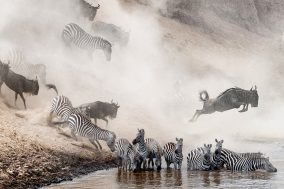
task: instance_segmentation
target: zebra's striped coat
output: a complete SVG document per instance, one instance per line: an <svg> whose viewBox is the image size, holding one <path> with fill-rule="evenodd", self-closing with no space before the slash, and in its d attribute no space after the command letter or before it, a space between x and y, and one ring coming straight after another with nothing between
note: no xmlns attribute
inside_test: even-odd
<svg viewBox="0 0 284 189"><path fill-rule="evenodd" d="M148 168L150 168L150 164L152 164L152 168L154 168L154 158L155 160L155 164L157 168L157 170L160 170L161 168L162 160L163 152L162 154L162 149L160 145L155 139L151 138L146 138L145 141L147 147L148 153Z"/></svg>
<svg viewBox="0 0 284 189"><path fill-rule="evenodd" d="M170 142L164 145L163 149L163 153L165 160L167 164L167 168L170 168L170 164L173 163L175 169L181 169L181 167L183 159L182 149L183 145L183 140L181 137L180 139L176 138L177 144Z"/></svg>
<svg viewBox="0 0 284 189"><path fill-rule="evenodd" d="M65 27L62 32L62 38L64 42L69 46L71 42L72 43L78 47L83 49L90 50L100 49L103 50L107 60L110 61L111 60L112 46L110 42L102 38L97 36L93 36L89 34L85 31L78 25L74 23L70 23L65 26Z"/></svg>
<svg viewBox="0 0 284 189"><path fill-rule="evenodd" d="M123 138L122 138L118 140L117 140L115 144L115 150L117 157L117 158L119 162L120 160L119 165L122 165L123 169L127 170L127 167L129 167L129 170L134 170L136 162L135 163L136 157L136 151L135 149L127 139Z"/></svg>
<svg viewBox="0 0 284 189"><path fill-rule="evenodd" d="M211 149L212 145L211 144L209 145L204 144L204 146L202 149L201 147L193 150L188 153L187 160L187 169L190 170L197 170L206 171L211 169L212 162L212 158Z"/></svg>

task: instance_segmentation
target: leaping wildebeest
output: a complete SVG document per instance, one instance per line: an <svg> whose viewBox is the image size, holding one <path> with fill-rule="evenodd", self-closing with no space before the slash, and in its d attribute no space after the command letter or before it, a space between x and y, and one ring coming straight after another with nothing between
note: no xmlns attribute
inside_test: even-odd
<svg viewBox="0 0 284 189"><path fill-rule="evenodd" d="M258 107L258 103L259 97L257 91L257 87L255 86L254 90L253 87L249 90L245 90L237 87L228 89L219 95L218 97L210 99L207 91L205 90L200 92L200 100L203 101L203 108L200 110L196 110L195 114L194 115L190 121L196 121L200 115L205 114L209 114L213 113L217 111L219 112L223 112L232 109L236 109L243 105L243 109L238 112L244 112L248 110L248 105L251 104L251 107Z"/></svg>

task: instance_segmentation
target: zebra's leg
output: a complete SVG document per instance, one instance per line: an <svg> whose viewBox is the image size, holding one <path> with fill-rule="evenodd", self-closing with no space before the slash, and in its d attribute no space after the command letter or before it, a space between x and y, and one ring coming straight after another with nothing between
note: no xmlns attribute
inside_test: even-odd
<svg viewBox="0 0 284 189"><path fill-rule="evenodd" d="M23 101L25 109L27 109L26 106L25 97L24 99L23 93L19 93L19 94Z"/></svg>
<svg viewBox="0 0 284 189"><path fill-rule="evenodd" d="M95 140L89 139L89 140L96 148L97 150L98 148L98 147L96 143L95 144Z"/></svg>
<svg viewBox="0 0 284 189"><path fill-rule="evenodd" d="M97 143L100 149L101 150L102 150L102 146L100 144L98 140L95 140Z"/></svg>
<svg viewBox="0 0 284 189"><path fill-rule="evenodd" d="M71 130L71 136L76 142L78 140L74 131L75 130Z"/></svg>
<svg viewBox="0 0 284 189"><path fill-rule="evenodd" d="M147 166L146 159L147 158L143 159L142 164L143 162L143 169L145 170Z"/></svg>
<svg viewBox="0 0 284 189"><path fill-rule="evenodd" d="M177 170L177 162L174 162L174 169Z"/></svg>
<svg viewBox="0 0 284 189"><path fill-rule="evenodd" d="M50 127L52 124L53 112L55 111L51 110L47 119L47 122Z"/></svg>
<svg viewBox="0 0 284 189"><path fill-rule="evenodd" d="M170 169L170 162L166 161L167 165L167 169Z"/></svg>

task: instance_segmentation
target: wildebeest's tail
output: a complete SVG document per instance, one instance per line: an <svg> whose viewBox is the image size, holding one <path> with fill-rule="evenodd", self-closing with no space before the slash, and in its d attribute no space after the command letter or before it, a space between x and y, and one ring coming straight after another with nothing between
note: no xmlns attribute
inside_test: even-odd
<svg viewBox="0 0 284 189"><path fill-rule="evenodd" d="M58 91L55 85L53 84L46 84L45 86L49 89L54 89L54 90L58 96Z"/></svg>
<svg viewBox="0 0 284 189"><path fill-rule="evenodd" d="M204 90L199 93L200 97L200 100L203 101L207 101L209 99L209 95L207 91L205 90Z"/></svg>

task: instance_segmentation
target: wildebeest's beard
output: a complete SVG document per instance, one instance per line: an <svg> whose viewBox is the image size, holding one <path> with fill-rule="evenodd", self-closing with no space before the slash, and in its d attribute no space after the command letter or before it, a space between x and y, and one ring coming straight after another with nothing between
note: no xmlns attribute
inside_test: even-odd
<svg viewBox="0 0 284 189"><path fill-rule="evenodd" d="M251 106L254 107L258 107L258 102L259 98L258 94L256 90L254 90L251 95Z"/></svg>

